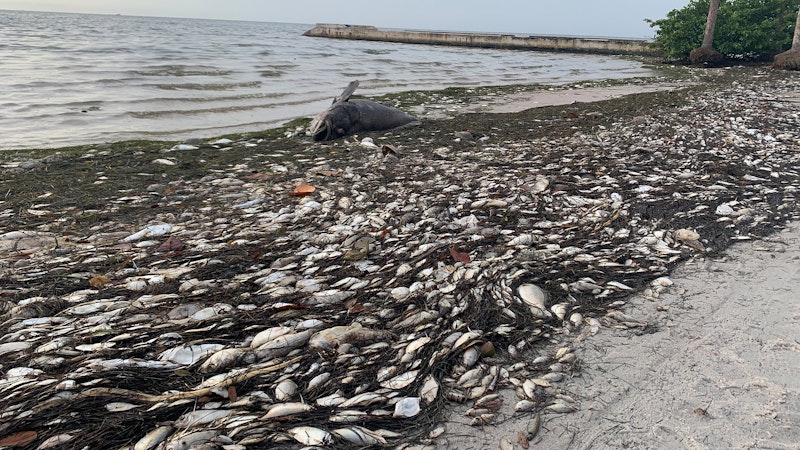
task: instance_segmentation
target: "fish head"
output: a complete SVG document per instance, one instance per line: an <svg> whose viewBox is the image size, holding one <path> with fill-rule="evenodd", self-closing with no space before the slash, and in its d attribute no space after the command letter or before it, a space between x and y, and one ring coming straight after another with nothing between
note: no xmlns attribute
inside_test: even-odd
<svg viewBox="0 0 800 450"><path fill-rule="evenodd" d="M354 125L357 121L357 118L353 118L351 109L349 103L339 102L322 111L312 122L310 126L310 130L314 141L325 141L334 140L349 134Z"/></svg>

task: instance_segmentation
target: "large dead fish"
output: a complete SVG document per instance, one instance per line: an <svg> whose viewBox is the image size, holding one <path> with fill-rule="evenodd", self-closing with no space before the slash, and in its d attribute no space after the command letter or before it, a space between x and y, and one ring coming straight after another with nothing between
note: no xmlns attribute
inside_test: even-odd
<svg viewBox="0 0 800 450"><path fill-rule="evenodd" d="M359 99L351 100L351 96L360 83L356 80L350 83L340 96L334 99L332 105L317 115L311 124L310 128L314 141L334 140L344 136L364 131L382 131L419 125L420 121L414 117L402 111L372 101Z"/></svg>

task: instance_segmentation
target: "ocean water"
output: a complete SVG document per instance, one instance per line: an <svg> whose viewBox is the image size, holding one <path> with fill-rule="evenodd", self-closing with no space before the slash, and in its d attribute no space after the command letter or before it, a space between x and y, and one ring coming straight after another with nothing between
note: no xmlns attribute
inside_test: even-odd
<svg viewBox="0 0 800 450"><path fill-rule="evenodd" d="M351 80L360 79L359 94L368 95L399 91L439 89L450 86L502 85L525 83L567 83L576 81L653 75L640 63L610 56L584 55L337 40L301 36L314 25L232 21L8 11L0 11L0 149L47 147L108 142L130 139L181 139L271 128L297 117L312 116L324 108Z"/></svg>

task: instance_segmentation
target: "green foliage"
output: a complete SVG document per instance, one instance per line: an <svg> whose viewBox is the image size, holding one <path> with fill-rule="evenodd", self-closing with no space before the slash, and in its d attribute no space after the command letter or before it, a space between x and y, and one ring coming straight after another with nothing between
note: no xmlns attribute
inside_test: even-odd
<svg viewBox="0 0 800 450"><path fill-rule="evenodd" d="M794 0L721 0L715 31L713 47L729 58L752 59L770 59L776 54L791 47L794 26L800 1ZM709 4L709 0L691 0L689 4L682 9L670 11L665 19L655 20L645 19L652 27L657 28L654 44L663 50L668 59L686 60L691 50L698 47L702 44Z"/></svg>

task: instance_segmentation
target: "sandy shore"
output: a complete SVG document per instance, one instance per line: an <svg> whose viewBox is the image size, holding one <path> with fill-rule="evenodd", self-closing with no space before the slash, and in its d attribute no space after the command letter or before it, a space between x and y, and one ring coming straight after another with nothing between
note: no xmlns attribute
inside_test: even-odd
<svg viewBox="0 0 800 450"><path fill-rule="evenodd" d="M495 97L485 99L487 102L485 108L487 112L500 113L514 113L533 108L551 106L567 105L575 103L587 103L613 99L628 95L641 93L665 91L687 86L674 83L662 83L658 82L645 84L631 84L615 86L589 87L585 88L573 87L568 89L548 90L543 91L511 94L499 98Z"/></svg>
<svg viewBox="0 0 800 450"><path fill-rule="evenodd" d="M567 87L561 86L528 91L496 93L480 96L465 104L454 106L446 103L442 104L435 101L429 104L416 106L410 109L416 114L423 115L430 119L438 119L450 117L456 111L460 114L480 112L493 113L516 113L535 108L597 102L614 99L634 94L669 91L683 88L697 84L693 82L676 83L672 82L651 81L647 82L605 86L590 86L572 85Z"/></svg>
<svg viewBox="0 0 800 450"><path fill-rule="evenodd" d="M580 360L580 373L563 384L566 390L580 405L579 412L543 415L541 431L531 443L531 448L564 449L648 448L657 449L800 449L800 363L800 224L794 223L781 232L763 240L737 244L729 248L721 258L698 258L683 264L670 276L674 285L657 297L634 296L624 312L646 325L640 329L602 328L595 336L585 333L563 344L575 346ZM440 448L497 448L504 437L519 449L518 432L528 432L534 418L523 416L510 417L496 426L476 429L463 425L467 421L454 414L448 426L448 438L441 441ZM506 408L513 408L514 394L506 395Z"/></svg>

